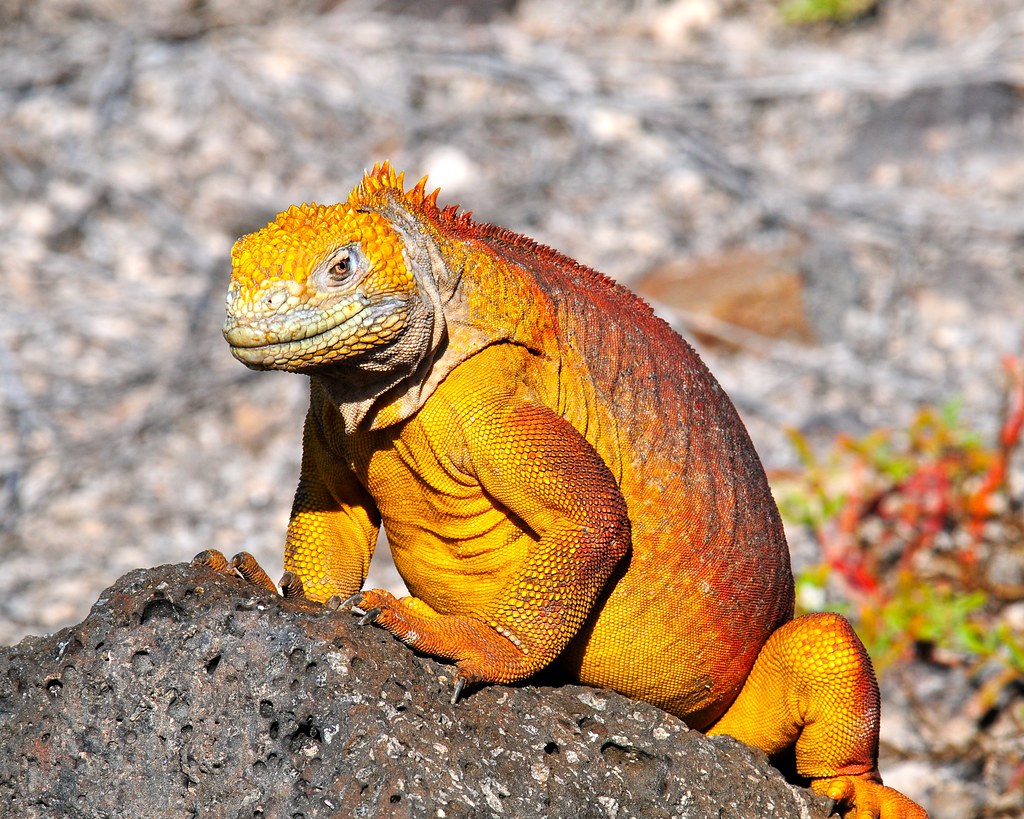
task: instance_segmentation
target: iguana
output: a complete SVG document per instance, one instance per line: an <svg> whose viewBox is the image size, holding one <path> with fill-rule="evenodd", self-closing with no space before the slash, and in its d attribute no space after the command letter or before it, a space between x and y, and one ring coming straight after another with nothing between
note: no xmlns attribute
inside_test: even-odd
<svg viewBox="0 0 1024 819"><path fill-rule="evenodd" d="M921 817L926 813L904 795L882 785L877 766L879 693L869 658L846 619L831 613L793 618L794 593L787 544L762 465L730 400L691 347L632 292L558 252L508 230L475 221L455 206L440 208L423 181L406 191L403 176L385 162L369 172L344 204L293 206L234 245L224 333L235 357L250 367L309 374L312 394L304 429L301 472L286 537L284 593L337 604L339 597L417 650L456 662L455 698L467 683L511 683L553 664L565 677L655 704L709 734L729 734L772 755L795 752L796 771L817 791L837 800L848 816ZM361 590L381 524L411 596L399 600L384 590ZM251 557L206 552L196 560L275 588Z"/></svg>

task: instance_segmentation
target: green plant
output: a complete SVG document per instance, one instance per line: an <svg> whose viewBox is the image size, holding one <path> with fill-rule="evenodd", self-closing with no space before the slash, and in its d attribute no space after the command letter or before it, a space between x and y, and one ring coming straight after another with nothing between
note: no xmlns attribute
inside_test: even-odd
<svg viewBox="0 0 1024 819"><path fill-rule="evenodd" d="M804 25L822 23L845 23L863 16L873 11L879 4L879 0L787 0L780 5L780 14L785 22L792 25Z"/></svg>

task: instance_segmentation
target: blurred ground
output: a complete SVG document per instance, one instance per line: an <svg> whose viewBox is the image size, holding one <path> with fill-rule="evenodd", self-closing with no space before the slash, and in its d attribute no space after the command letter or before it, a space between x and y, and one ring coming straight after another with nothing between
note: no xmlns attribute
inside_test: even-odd
<svg viewBox="0 0 1024 819"><path fill-rule="evenodd" d="M131 2L127 0L10 0L0 6L0 264L0 560L0 641L9 642L79 620L100 591L129 568L188 559L201 547L251 550L274 574L280 572L282 538L297 473L306 384L299 376L248 372L232 359L219 333L231 242L295 201L340 201L373 162L385 159L442 187L442 200L543 241L637 288L698 347L738 405L770 469L794 463L782 430L797 426L816 440L906 422L916 406L961 397L966 419L985 430L996 424L1000 357L1024 347L1024 15L1017 0L887 0L873 16L840 29L783 26L772 3L731 0L545 2L526 0L442 2ZM893 717L888 778L943 816L1011 816L1022 806L974 760L964 764L963 743L976 743L977 725L938 750L916 736L905 709ZM377 563L374 585L398 582L386 563ZM797 562L814 559L795 532Z"/></svg>

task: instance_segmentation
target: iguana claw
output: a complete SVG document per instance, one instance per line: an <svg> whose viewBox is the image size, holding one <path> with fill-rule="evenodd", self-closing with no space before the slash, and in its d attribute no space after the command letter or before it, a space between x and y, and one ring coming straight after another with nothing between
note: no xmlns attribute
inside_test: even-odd
<svg viewBox="0 0 1024 819"><path fill-rule="evenodd" d="M450 701L451 705L457 704L459 698L466 685L466 679L461 676L456 676L454 684L453 691Z"/></svg>
<svg viewBox="0 0 1024 819"><path fill-rule="evenodd" d="M378 607L373 607L365 612L359 621L359 625L366 625L375 622L383 611Z"/></svg>
<svg viewBox="0 0 1024 819"><path fill-rule="evenodd" d="M378 606L374 606L365 610L358 605L364 597L364 592L359 592L343 600L337 596L332 597L327 601L326 605L333 610L349 609L358 614L362 615L358 621L359 625L367 625L373 623L379 618L382 613L382 609Z"/></svg>

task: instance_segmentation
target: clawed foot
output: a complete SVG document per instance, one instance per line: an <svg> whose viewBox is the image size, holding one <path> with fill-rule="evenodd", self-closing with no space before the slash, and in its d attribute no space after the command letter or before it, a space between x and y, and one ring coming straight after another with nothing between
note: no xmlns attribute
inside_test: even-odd
<svg viewBox="0 0 1024 819"><path fill-rule="evenodd" d="M235 555L230 561L218 550L210 549L199 553L192 560L192 566L204 566L226 576L241 577L252 584L276 593L278 588L252 555L244 551ZM302 582L293 572L287 571L282 577L280 583L280 594L286 598L303 598L304 594Z"/></svg>
<svg viewBox="0 0 1024 819"><path fill-rule="evenodd" d="M417 616L431 618L439 616L423 602L415 598L396 599L390 592L382 590L364 590L344 599L336 595L327 600L325 604L330 610L348 610L360 616L358 625L378 624L408 644L421 648L420 637L412 622ZM455 706L470 679L464 670L458 669L455 676L453 690L450 702Z"/></svg>
<svg viewBox="0 0 1024 819"><path fill-rule="evenodd" d="M879 780L870 774L863 776L843 776L817 780L811 783L812 790L836 801L838 814L846 819L927 819L928 815L926 811L902 793L881 784Z"/></svg>
<svg viewBox="0 0 1024 819"><path fill-rule="evenodd" d="M333 596L325 602L325 606L332 610L348 610L360 615L359 625L367 625L376 622L382 613L382 609L378 605L365 609L359 605L364 597L363 592L359 592L343 600L338 594Z"/></svg>

